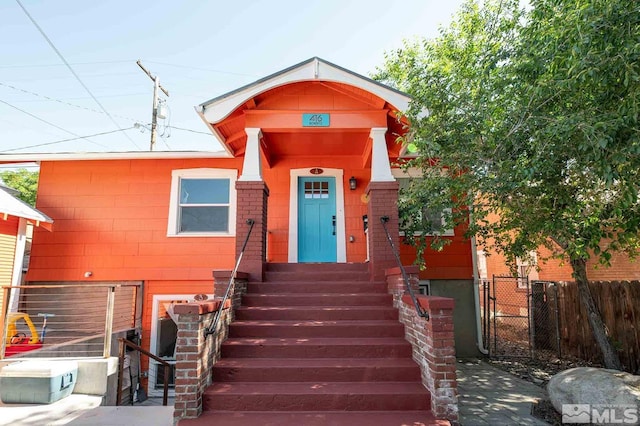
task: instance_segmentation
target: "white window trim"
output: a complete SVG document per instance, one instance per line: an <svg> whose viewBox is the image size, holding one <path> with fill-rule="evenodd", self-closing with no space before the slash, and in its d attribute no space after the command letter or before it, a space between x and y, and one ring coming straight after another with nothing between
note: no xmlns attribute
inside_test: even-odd
<svg viewBox="0 0 640 426"><path fill-rule="evenodd" d="M238 177L238 170L231 169L196 168L198 169L180 169L172 171L172 177L170 199L167 232L167 237L200 237L223 236L235 236L236 228L237 192L235 188L235 183ZM229 232L179 232L179 186L181 178L200 178L205 179L226 178L230 180L229 191Z"/></svg>
<svg viewBox="0 0 640 426"><path fill-rule="evenodd" d="M413 167L405 170L396 168L392 169L392 174L396 180L403 178L407 179L416 178L420 178L423 176L422 171L418 168L413 168ZM440 232L428 233L427 236L447 236L445 237L455 236L455 232L454 229L448 228ZM443 213L451 215L453 210L450 208L443 209ZM445 221L444 214L441 218L441 224L444 229ZM420 236L423 234L420 232L415 232L413 236ZM405 236L404 232L400 230L399 235L401 236Z"/></svg>

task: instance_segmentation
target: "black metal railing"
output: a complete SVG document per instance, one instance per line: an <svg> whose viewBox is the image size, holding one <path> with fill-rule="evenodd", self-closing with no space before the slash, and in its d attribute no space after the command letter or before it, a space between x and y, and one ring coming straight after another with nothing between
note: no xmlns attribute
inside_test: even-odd
<svg viewBox="0 0 640 426"><path fill-rule="evenodd" d="M234 282L236 274L243 256L245 250L255 223L254 219L247 219L246 222L249 226L249 229L246 236L240 252L237 259L233 270L226 290L223 298L220 304L216 313L212 319L210 325L205 330L205 338L212 334L214 334L218 324L220 318L222 314L222 311L226 302L229 297L229 294Z"/></svg>
<svg viewBox="0 0 640 426"><path fill-rule="evenodd" d="M429 320L429 313L421 307L417 299L414 291L409 282L409 279L400 258L399 253L394 244L390 234L387 228L387 223L390 219L389 216L381 216L380 219L388 241L390 245L393 254L400 269L404 283L410 296L411 297L418 316Z"/></svg>
<svg viewBox="0 0 640 426"><path fill-rule="evenodd" d="M117 406L121 405L122 399L122 389L124 370L125 347L129 347L158 362L164 367L163 400L163 406L167 406L170 368L171 364L165 360L153 354L132 342L123 338L118 339L120 343L118 373L118 384L116 404ZM129 392L133 392L132 388Z"/></svg>

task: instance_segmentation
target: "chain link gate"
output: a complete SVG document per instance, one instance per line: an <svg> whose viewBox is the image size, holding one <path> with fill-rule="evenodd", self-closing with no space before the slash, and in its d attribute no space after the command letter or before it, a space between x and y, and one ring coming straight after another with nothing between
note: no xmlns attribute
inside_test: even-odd
<svg viewBox="0 0 640 426"><path fill-rule="evenodd" d="M494 275L491 280L485 280L481 282L481 306L484 343L489 350L490 357L532 357L535 339L534 330L532 326L531 291L528 277L498 276Z"/></svg>

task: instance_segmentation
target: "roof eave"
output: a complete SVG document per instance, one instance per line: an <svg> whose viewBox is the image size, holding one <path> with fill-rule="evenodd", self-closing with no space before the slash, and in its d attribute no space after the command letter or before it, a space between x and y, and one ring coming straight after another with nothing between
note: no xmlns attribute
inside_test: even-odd
<svg viewBox="0 0 640 426"><path fill-rule="evenodd" d="M117 152L77 152L55 153L35 153L13 154L0 154L0 163L38 162L45 161L58 161L81 160L87 161L94 160L117 160L140 159L180 159L203 158L229 158L233 156L226 150L224 151L151 151L147 152L143 151Z"/></svg>
<svg viewBox="0 0 640 426"><path fill-rule="evenodd" d="M256 81L250 84L203 103L196 107L198 112L206 122L215 124L220 122L230 115L233 111L253 97L273 88L288 84L305 81L329 81L351 85L370 92L383 99L399 111L404 111L408 109L411 98L408 94L341 67L317 57L310 59Z"/></svg>

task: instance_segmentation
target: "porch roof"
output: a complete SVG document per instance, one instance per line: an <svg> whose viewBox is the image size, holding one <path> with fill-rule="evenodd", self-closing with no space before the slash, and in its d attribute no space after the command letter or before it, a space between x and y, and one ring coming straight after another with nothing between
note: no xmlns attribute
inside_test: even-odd
<svg viewBox="0 0 640 426"><path fill-rule="evenodd" d="M0 216L13 216L26 219L38 226L42 226L47 229L50 229L50 225L53 223L53 219L15 197L8 192L0 188Z"/></svg>
<svg viewBox="0 0 640 426"><path fill-rule="evenodd" d="M358 139L357 145L364 146L371 127L387 127L390 134L403 134L406 118L398 119L398 113L407 110L410 99L409 95L317 57L314 57L196 106L196 111L228 153L235 156L243 155L246 136L243 130L247 127L260 127L265 134L264 124L268 123L270 135L267 139L271 149L277 151L284 146L293 146L285 142L287 136L282 133L303 133L310 146L328 145L327 140L321 142L319 133L333 132L330 143L348 149L362 151L348 146ZM301 123L292 124L303 112L316 113L331 112L331 127L315 128L303 127ZM296 90L302 91L304 87L315 87L314 97L325 101L310 103L289 101ZM330 92L351 101L349 105L334 105L327 99ZM350 133L349 144L339 143L344 136L337 135L337 131ZM389 145L395 145L395 136L388 138ZM350 136L358 134L355 138Z"/></svg>

